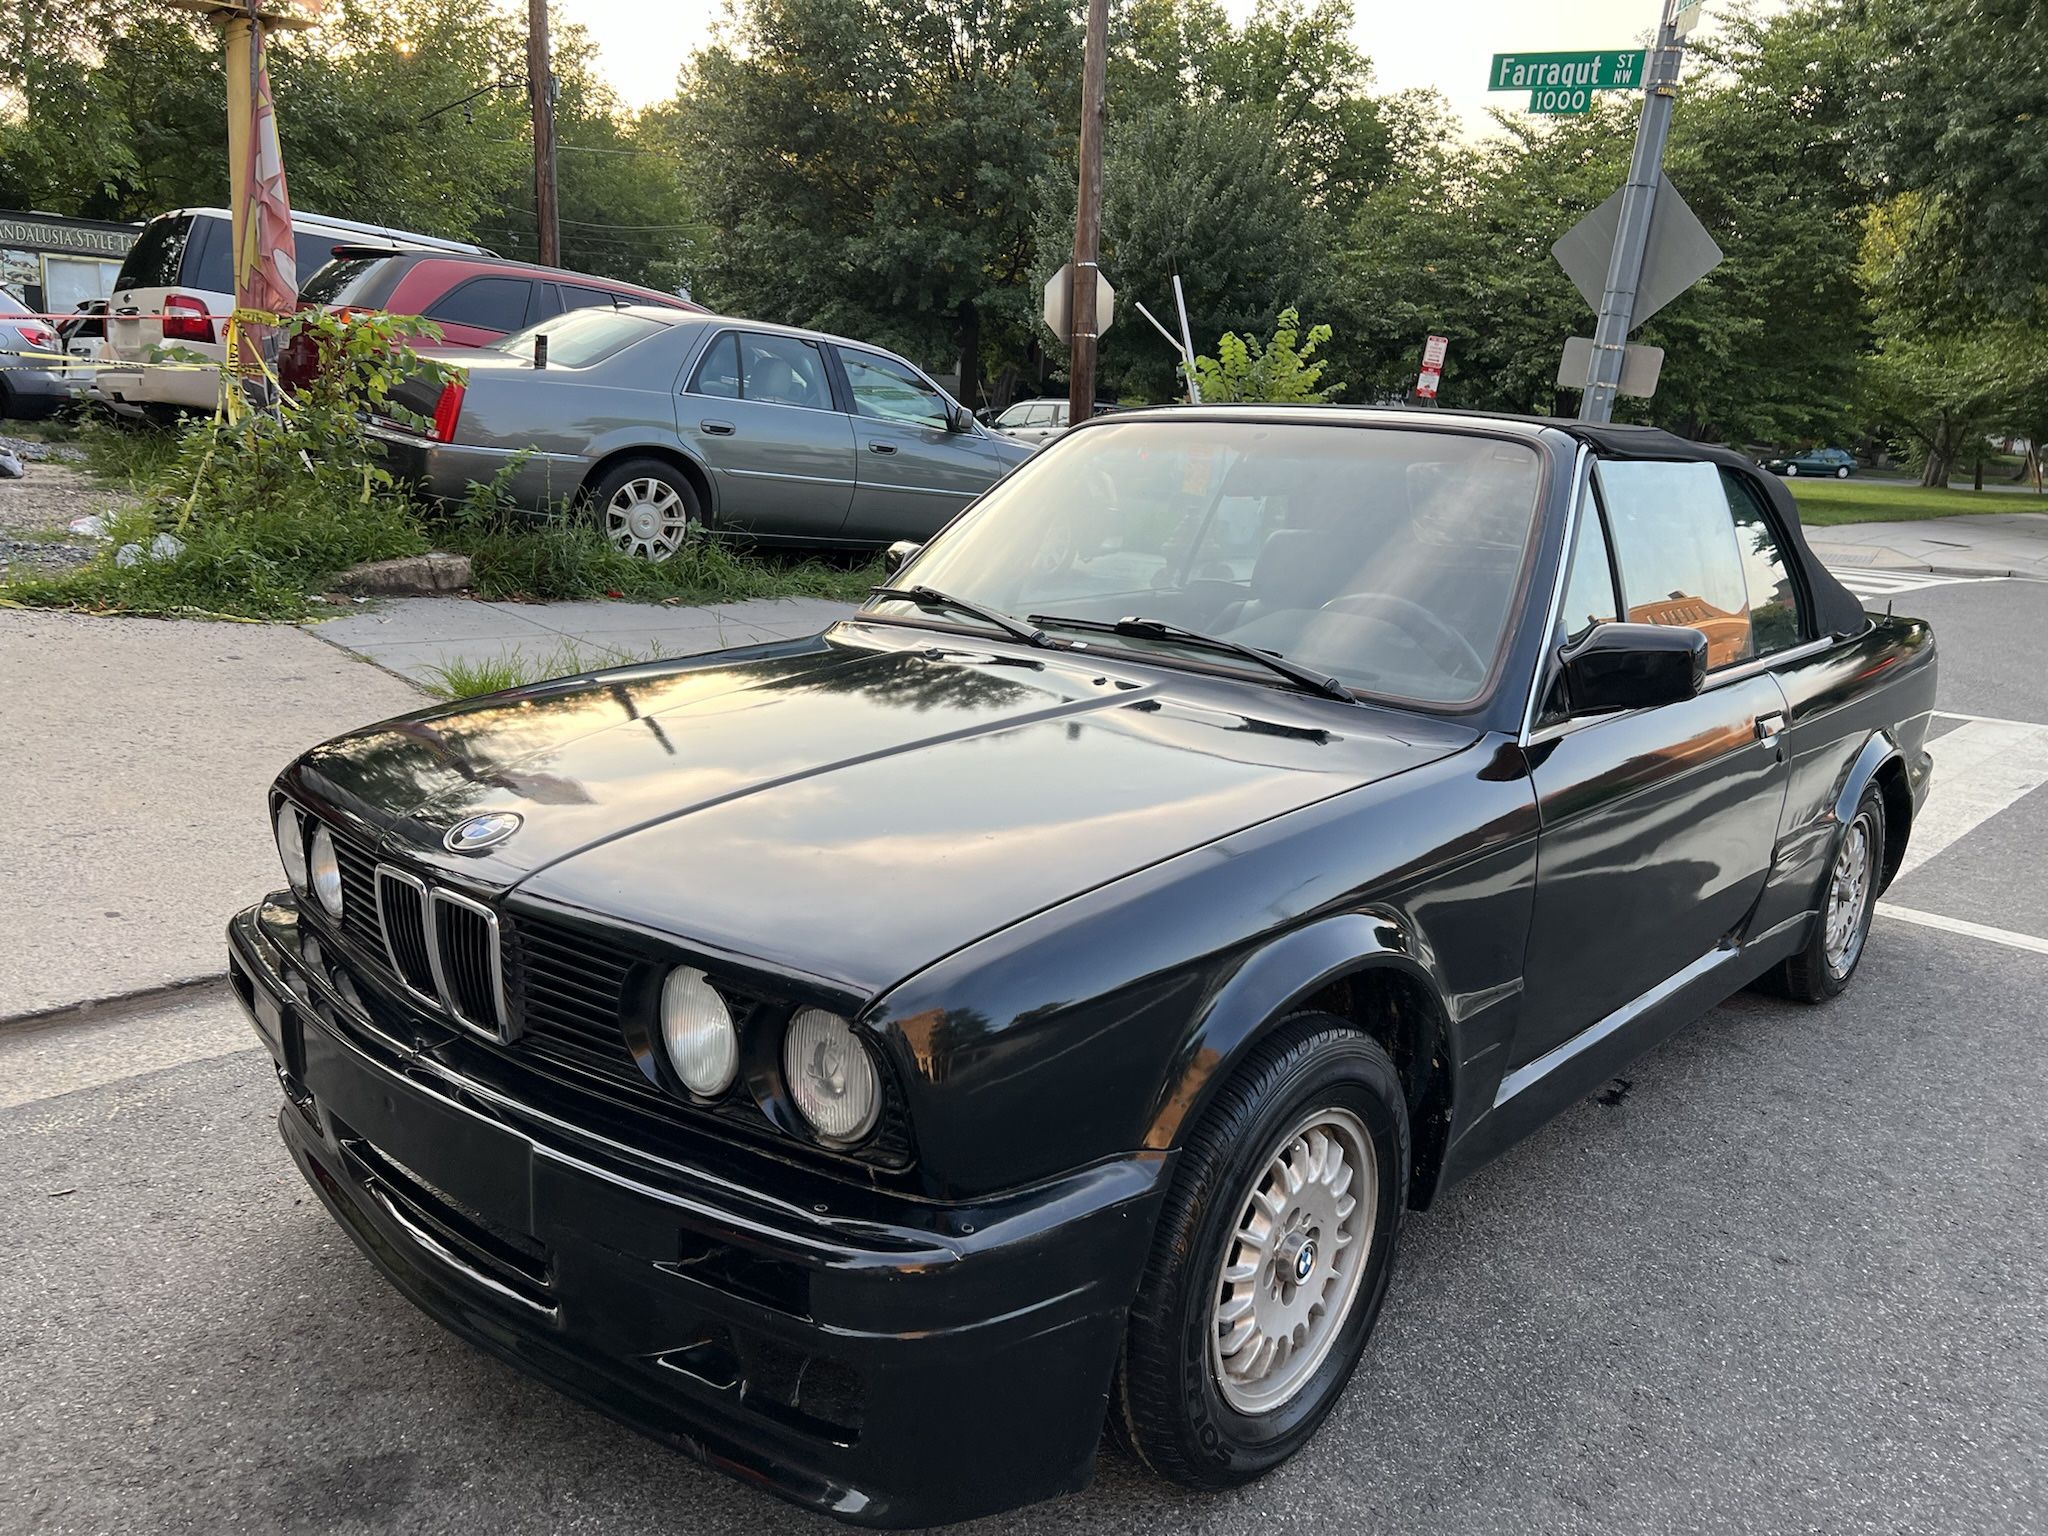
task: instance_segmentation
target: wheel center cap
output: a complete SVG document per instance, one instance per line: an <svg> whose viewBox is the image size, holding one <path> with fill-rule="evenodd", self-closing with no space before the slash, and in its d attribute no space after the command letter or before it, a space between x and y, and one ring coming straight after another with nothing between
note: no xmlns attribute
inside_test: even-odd
<svg viewBox="0 0 2048 1536"><path fill-rule="evenodd" d="M1278 1255L1282 1272L1290 1275L1296 1286L1305 1283L1314 1271L1317 1255L1314 1239L1303 1233L1290 1234L1283 1242Z"/></svg>

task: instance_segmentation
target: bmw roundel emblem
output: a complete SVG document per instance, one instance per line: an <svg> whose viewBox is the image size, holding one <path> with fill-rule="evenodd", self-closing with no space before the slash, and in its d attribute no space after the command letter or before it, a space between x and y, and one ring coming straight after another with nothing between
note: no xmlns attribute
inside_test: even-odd
<svg viewBox="0 0 2048 1536"><path fill-rule="evenodd" d="M487 850L505 842L522 825L522 816L509 812L498 812L474 816L454 826L443 837L444 846L452 852L463 853Z"/></svg>

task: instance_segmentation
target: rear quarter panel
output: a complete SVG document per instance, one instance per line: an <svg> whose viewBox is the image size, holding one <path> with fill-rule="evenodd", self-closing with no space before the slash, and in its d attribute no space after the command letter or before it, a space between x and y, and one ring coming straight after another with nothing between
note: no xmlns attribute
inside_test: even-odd
<svg viewBox="0 0 2048 1536"><path fill-rule="evenodd" d="M1773 670L1786 696L1789 779L1777 860L1750 930L1759 934L1816 906L1821 878L1843 816L1851 814L1865 784L1890 759L1903 764L1915 806L1923 798L1929 772L1926 742L1936 696L1937 664L1933 630L1922 620L1884 617L1860 635Z"/></svg>

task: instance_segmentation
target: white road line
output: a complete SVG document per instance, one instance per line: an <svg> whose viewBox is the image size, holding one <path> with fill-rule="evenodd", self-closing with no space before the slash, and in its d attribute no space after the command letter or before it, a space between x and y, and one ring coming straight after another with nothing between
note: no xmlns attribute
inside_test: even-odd
<svg viewBox="0 0 2048 1536"><path fill-rule="evenodd" d="M1832 571L1846 587L1860 597L1871 598L1895 596L1916 590L1949 585L1979 584L2010 579L2004 576L1969 577L1859 568Z"/></svg>
<svg viewBox="0 0 2048 1536"><path fill-rule="evenodd" d="M1932 716L1944 719L1968 722L1981 722L1995 724L2019 726L2038 729L2048 729L2048 726L2042 726L2035 722L2016 721L2003 717L1992 717L1937 709L1930 712Z"/></svg>
<svg viewBox="0 0 2048 1536"><path fill-rule="evenodd" d="M1934 759L1934 783L1927 803L1915 818L1908 847L1896 878L1902 878L2048 781L2048 727L1975 719L1936 739L1929 747Z"/></svg>
<svg viewBox="0 0 2048 1536"><path fill-rule="evenodd" d="M2048 955L2048 939L1945 916L1900 907L1887 902L1879 902L1875 909L1877 915L1941 931L1978 939L2029 952Z"/></svg>

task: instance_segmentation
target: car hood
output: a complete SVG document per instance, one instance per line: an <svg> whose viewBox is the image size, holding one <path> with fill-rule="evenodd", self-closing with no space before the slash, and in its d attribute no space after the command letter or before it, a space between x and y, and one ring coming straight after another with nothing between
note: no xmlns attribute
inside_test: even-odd
<svg viewBox="0 0 2048 1536"><path fill-rule="evenodd" d="M417 714L337 738L295 766L298 787L404 858L476 887L519 893L868 996L963 945L1081 892L1273 816L1446 756L1477 738L1468 728L1367 706L1347 706L1247 682L994 646L884 624L846 623L813 640L589 675ZM472 855L447 852L443 837L470 817L515 812L520 824L499 846Z"/></svg>

